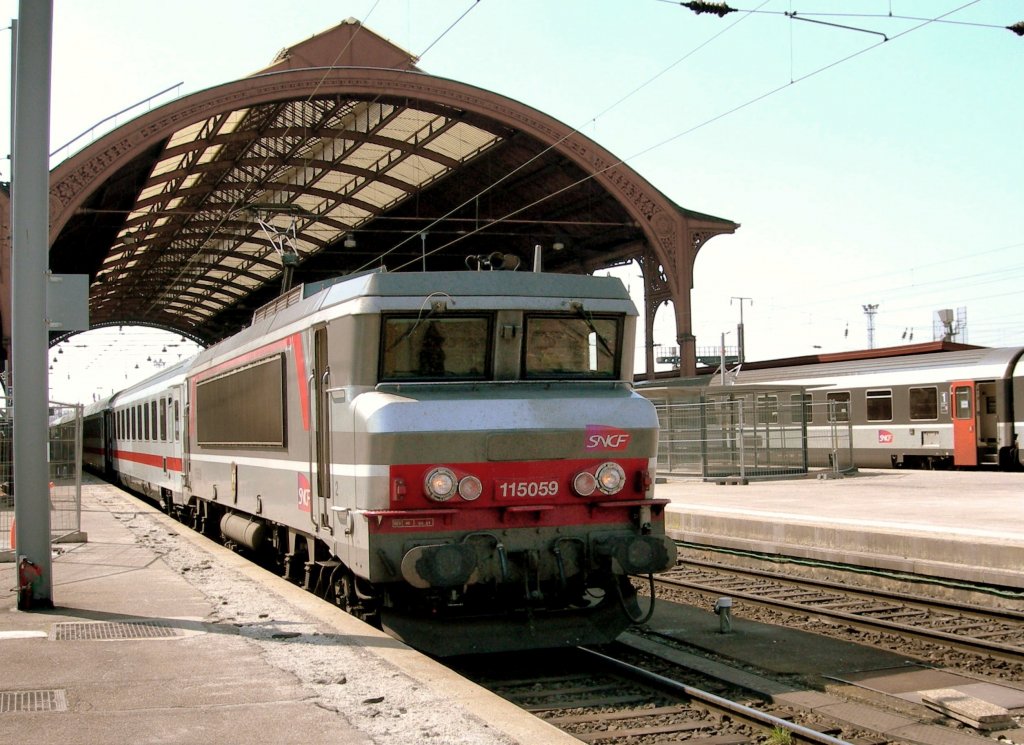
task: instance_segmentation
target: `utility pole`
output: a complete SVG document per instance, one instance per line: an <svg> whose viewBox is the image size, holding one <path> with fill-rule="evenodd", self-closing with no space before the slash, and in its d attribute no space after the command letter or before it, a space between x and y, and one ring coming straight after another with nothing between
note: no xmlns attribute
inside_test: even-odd
<svg viewBox="0 0 1024 745"><path fill-rule="evenodd" d="M745 342L743 316L743 304L745 301L753 304L752 298L746 297L740 297L734 296L730 298L730 306L733 300L738 300L740 305L740 319L737 331L738 357L738 363L742 365L745 361Z"/></svg>
<svg viewBox="0 0 1024 745"><path fill-rule="evenodd" d="M12 231L11 285L12 289L12 363L15 392L13 446L15 475L16 573L19 582L18 609L52 608L52 565L50 535L50 500L47 456L48 428L48 326L46 305L49 239L49 176L50 76L52 33L52 0L20 0L17 31L15 79L13 88L14 116L11 195Z"/></svg>
<svg viewBox="0 0 1024 745"><path fill-rule="evenodd" d="M874 320L879 304L864 304L862 308L867 318L868 349L874 349L874 333L875 329Z"/></svg>

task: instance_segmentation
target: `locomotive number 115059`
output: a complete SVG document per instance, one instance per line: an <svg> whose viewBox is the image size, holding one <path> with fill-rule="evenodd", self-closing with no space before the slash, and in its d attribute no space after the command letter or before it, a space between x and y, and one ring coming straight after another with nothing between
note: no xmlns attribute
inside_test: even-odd
<svg viewBox="0 0 1024 745"><path fill-rule="evenodd" d="M495 482L496 496L500 498L517 498L550 497L558 496L560 486L556 480L502 480Z"/></svg>

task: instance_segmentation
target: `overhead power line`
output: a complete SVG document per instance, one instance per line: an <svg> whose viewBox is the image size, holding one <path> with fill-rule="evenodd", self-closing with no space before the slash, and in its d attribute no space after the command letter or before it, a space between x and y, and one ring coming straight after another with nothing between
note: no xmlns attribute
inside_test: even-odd
<svg viewBox="0 0 1024 745"><path fill-rule="evenodd" d="M919 22L924 21L947 24L988 28L1001 28L1009 30L1019 36L1024 36L1024 20L1007 26L974 22L898 15L871 13L801 13L794 11L743 10L730 7L726 2L708 2L704 0L695 0L683 2L676 0L660 0L658 1L685 7L698 15L709 14L721 17L734 12L756 13L785 16L793 20L824 24L846 29L885 35L880 32L816 20L823 17L840 18L864 18L902 20Z"/></svg>
<svg viewBox="0 0 1024 745"><path fill-rule="evenodd" d="M606 166L531 202L490 221L487 225L467 232L424 253L421 258L434 255L488 228L499 224L593 179L730 115L768 98L796 84L807 80L876 48L885 42L878 42L814 70L775 88L758 95L732 108L624 158L616 160ZM908 35L936 21L973 5L981 0L972 0L933 19L928 19L887 39L894 40ZM526 165L524 163L451 210L448 214L452 214L489 191ZM526 163L531 162L564 141L578 130L572 130ZM410 241L410 236L382 253L379 258L389 255ZM422 259L416 258L396 268L400 270ZM369 262L360 268L367 268L373 264Z"/></svg>

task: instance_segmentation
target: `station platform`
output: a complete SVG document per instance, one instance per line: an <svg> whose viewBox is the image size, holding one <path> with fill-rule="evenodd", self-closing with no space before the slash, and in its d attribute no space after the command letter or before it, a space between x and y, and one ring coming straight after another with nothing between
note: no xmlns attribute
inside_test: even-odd
<svg viewBox="0 0 1024 745"><path fill-rule="evenodd" d="M666 531L677 541L737 551L769 554L925 576L954 582L979 583L1024 590L1024 472L864 470L840 479L807 478L740 483L721 483L693 478L670 478L655 484L655 496L672 500L666 511Z"/></svg>
<svg viewBox="0 0 1024 745"><path fill-rule="evenodd" d="M81 523L88 542L56 545L53 566L53 610L17 611L14 562L0 564L0 742L28 745L56 743L238 743L242 742L404 745L411 742L491 744L578 742L535 717L475 685L431 659L185 528L155 509L112 486L85 477Z"/></svg>

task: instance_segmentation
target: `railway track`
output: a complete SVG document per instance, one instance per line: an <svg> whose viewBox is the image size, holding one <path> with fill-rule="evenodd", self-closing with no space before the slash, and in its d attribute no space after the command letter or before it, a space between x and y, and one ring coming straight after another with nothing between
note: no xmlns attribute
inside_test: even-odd
<svg viewBox="0 0 1024 745"><path fill-rule="evenodd" d="M742 745L768 741L842 745L847 742L832 735L759 710L751 699L734 692L739 701L689 685L651 670L650 666L622 659L615 651L580 648L517 659L510 664L486 662L487 672L459 670L473 680L585 743L604 744L685 741L694 745ZM636 657L626 652L622 657Z"/></svg>
<svg viewBox="0 0 1024 745"><path fill-rule="evenodd" d="M691 590L712 595L726 596L769 607L841 621L858 627L892 632L1017 662L1024 662L1024 613L1007 609L989 608L874 589L852 588L846 584L784 575L763 570L723 565L692 559L680 560L678 567L656 576L656 582L663 587Z"/></svg>

